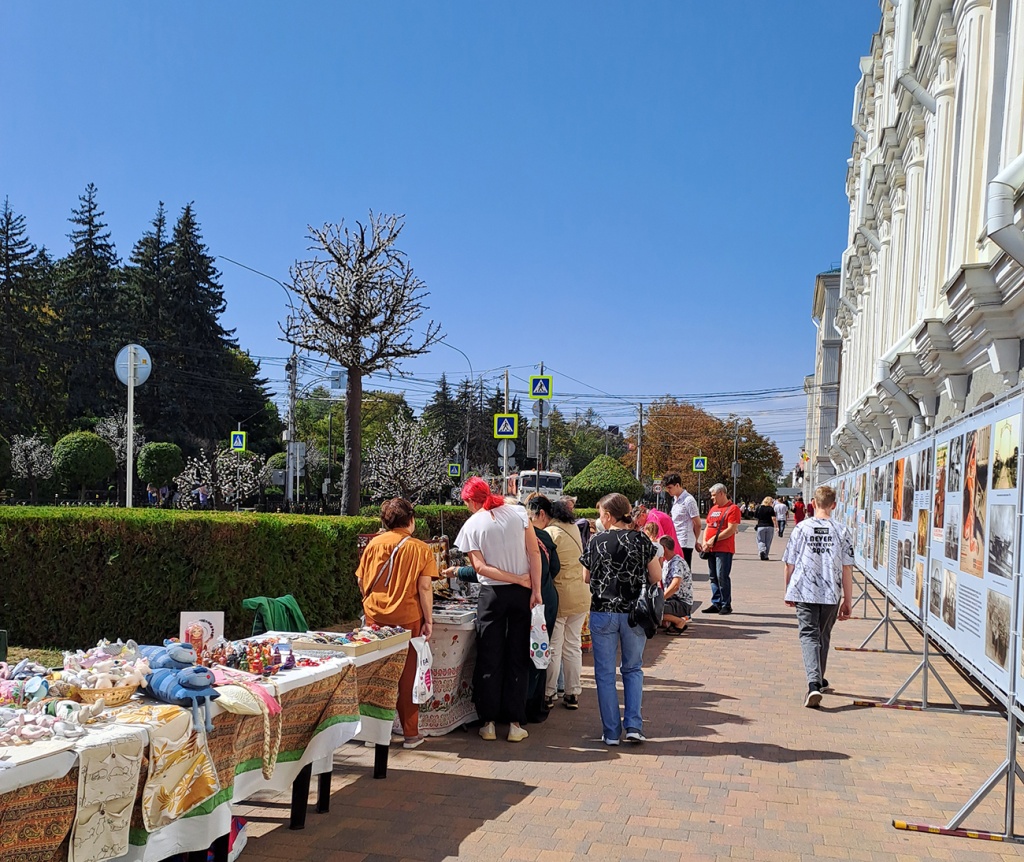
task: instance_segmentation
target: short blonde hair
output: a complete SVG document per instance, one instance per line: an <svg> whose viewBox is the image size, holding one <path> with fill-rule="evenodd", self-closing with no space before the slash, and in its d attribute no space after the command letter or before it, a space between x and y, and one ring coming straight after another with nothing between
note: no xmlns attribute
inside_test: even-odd
<svg viewBox="0 0 1024 862"><path fill-rule="evenodd" d="M764 506L772 505L774 501L771 496L766 496L762 501L761 505Z"/></svg>
<svg viewBox="0 0 1024 862"><path fill-rule="evenodd" d="M814 495L815 507L823 509L830 509L834 504L836 500L836 493L834 488L826 485L822 485L815 489Z"/></svg>

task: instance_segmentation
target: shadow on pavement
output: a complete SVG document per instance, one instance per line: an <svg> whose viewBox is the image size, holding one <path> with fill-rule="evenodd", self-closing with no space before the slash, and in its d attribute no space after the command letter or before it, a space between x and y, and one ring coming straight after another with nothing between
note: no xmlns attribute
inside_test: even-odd
<svg viewBox="0 0 1024 862"><path fill-rule="evenodd" d="M355 847L368 858L396 859L407 855L430 861L458 857L463 840L485 824L492 824L533 793L535 787L521 782L495 778L479 778L417 770L410 771L391 768L386 781L375 781L368 774L334 792L331 799L331 812L323 817L309 812L304 832L289 832L281 817L272 818L282 828L249 842L249 849L259 855L262 848L276 856L301 859L326 858L334 851ZM257 822L269 819L255 813L246 817Z"/></svg>

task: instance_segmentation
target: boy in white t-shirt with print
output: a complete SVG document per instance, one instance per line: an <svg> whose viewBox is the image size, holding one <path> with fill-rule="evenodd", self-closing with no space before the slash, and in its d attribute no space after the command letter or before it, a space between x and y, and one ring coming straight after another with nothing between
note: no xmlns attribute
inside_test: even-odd
<svg viewBox="0 0 1024 862"><path fill-rule="evenodd" d="M663 536L659 541L659 545L664 550L662 580L665 599L663 615L663 623L666 627L666 635L675 636L682 634L689 624L692 607L692 577L691 572L683 557L678 554L675 542L671 537Z"/></svg>
<svg viewBox="0 0 1024 862"><path fill-rule="evenodd" d="M783 556L786 586L785 601L787 606L795 608L799 626L799 635L808 688L803 705L816 709L820 704L823 692L830 688L824 676L832 628L837 620L849 619L852 612L852 567L854 560L852 543L846 529L830 517L836 505L835 491L826 485L815 490L815 516L805 519L795 528Z"/></svg>

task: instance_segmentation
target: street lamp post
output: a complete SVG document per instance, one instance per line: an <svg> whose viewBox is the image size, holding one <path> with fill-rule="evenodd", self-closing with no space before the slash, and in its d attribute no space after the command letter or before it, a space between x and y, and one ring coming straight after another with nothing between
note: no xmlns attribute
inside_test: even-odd
<svg viewBox="0 0 1024 862"><path fill-rule="evenodd" d="M471 396L467 403L466 420L466 432L463 457L462 475L463 473L463 480L468 472L468 463L470 439L471 427L471 419L472 399ZM472 383L474 376L472 364L467 354L462 350L447 342L442 338L436 342L456 351L460 353L466 360L469 366L470 374L470 385L472 388ZM472 393L472 389L470 389L470 396Z"/></svg>

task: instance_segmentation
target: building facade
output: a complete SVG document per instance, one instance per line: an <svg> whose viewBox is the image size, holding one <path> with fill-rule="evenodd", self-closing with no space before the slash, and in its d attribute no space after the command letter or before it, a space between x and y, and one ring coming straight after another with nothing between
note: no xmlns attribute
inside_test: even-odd
<svg viewBox="0 0 1024 862"><path fill-rule="evenodd" d="M909 440L1018 385L1024 361L1024 232L1021 228L1024 165L1024 0L881 0L881 25L872 39L870 53L862 58L853 103L853 146L845 184L850 211L847 244L834 284L820 275L815 286L814 315L819 327L815 378L810 392L807 448L819 470L825 456L842 471ZM835 429L827 432L831 393L835 394Z"/></svg>
<svg viewBox="0 0 1024 862"><path fill-rule="evenodd" d="M836 269L817 275L812 305L812 319L816 328L816 358L814 374L805 377L804 388L807 398L807 415L805 437L805 451L809 458L803 465L802 488L805 498L809 499L813 489L826 482L837 473L830 454L832 437L837 428L841 363L842 359L842 339L832 324L840 307L840 271Z"/></svg>

